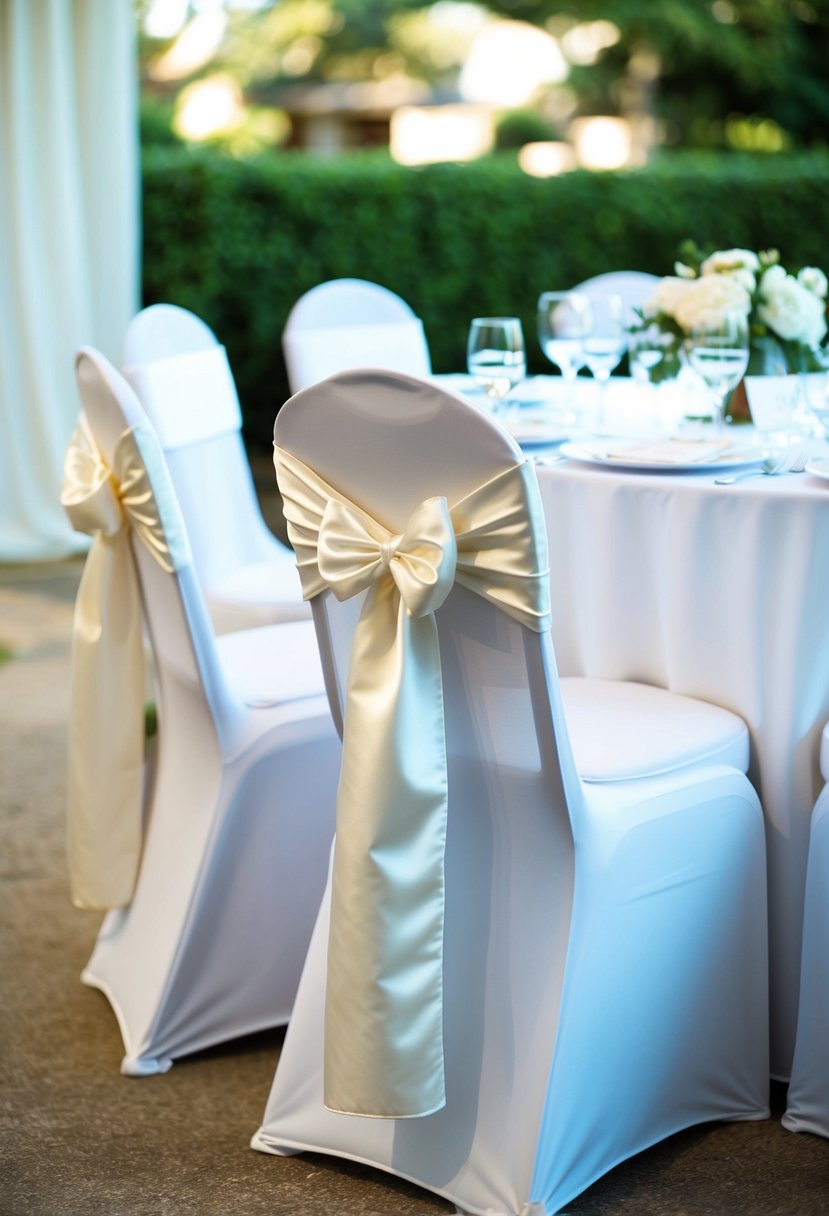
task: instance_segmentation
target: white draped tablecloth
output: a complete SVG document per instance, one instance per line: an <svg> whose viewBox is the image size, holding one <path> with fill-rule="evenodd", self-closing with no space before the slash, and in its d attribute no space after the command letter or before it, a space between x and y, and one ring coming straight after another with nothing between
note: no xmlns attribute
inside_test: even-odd
<svg viewBox="0 0 829 1216"><path fill-rule="evenodd" d="M713 473L643 473L569 462L537 466L549 535L554 643L561 674L637 680L717 703L741 715L750 729L752 748L750 776L762 800L767 827L769 887L772 1076L789 1076L796 1022L804 884L811 812L821 785L818 758L821 731L829 716L829 483L806 473L781 477L758 477L733 486L715 486Z"/></svg>

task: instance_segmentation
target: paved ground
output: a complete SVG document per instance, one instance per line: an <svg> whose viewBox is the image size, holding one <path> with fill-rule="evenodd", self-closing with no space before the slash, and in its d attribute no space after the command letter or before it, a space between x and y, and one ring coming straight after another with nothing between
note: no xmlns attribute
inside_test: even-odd
<svg viewBox="0 0 829 1216"><path fill-rule="evenodd" d="M438 1216L454 1210L445 1201L375 1171L322 1157L270 1158L250 1151L248 1141L259 1122L279 1051L281 1032L262 1035L182 1061L167 1076L134 1081L118 1074L121 1046L115 1020L103 995L80 985L79 976L97 932L99 915L73 910L66 891L63 832L71 608L81 568L79 560L26 567L0 566L0 644L14 655L0 666L0 1216L363 1216ZM776 1089L774 1118L759 1124L710 1125L681 1134L615 1170L567 1208L571 1216L823 1216L829 1212L829 1141L785 1132L778 1123L783 1093Z"/></svg>

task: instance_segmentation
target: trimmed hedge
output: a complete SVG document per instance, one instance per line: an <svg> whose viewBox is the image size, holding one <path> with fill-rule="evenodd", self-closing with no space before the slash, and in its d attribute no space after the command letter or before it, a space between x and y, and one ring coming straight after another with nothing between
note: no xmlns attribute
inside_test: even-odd
<svg viewBox="0 0 829 1216"><path fill-rule="evenodd" d="M527 177L507 153L469 164L404 168L378 153L355 154L324 162L294 152L243 162L212 151L182 147L147 149L143 171L144 303L172 302L195 311L226 344L242 400L248 441L270 445L274 415L289 393L281 349L281 332L292 304L307 289L329 278L358 277L379 282L401 295L424 320L435 371L464 370L467 327L472 315L517 314L524 324L531 372L550 371L535 341L535 301L542 290L570 286L607 269L633 269L670 274L679 243L688 236L707 247L778 248L786 267L815 264L829 271L829 154L759 157L674 153L640 170L600 174L578 171L544 181Z"/></svg>

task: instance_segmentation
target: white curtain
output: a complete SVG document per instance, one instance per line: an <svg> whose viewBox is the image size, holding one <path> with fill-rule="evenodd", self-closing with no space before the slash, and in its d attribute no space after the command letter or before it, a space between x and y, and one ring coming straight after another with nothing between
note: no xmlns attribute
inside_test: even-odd
<svg viewBox="0 0 829 1216"><path fill-rule="evenodd" d="M59 504L63 457L79 408L74 379L74 356L78 346L90 343L118 362L124 329L137 308L139 295L139 183L137 78L132 0L0 0L0 562L54 559L85 547L70 527Z"/></svg>

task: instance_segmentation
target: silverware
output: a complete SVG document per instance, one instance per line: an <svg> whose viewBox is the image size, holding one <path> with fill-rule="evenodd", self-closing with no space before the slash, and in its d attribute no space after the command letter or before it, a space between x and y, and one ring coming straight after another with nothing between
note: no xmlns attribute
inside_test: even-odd
<svg viewBox="0 0 829 1216"><path fill-rule="evenodd" d="M756 476L772 476L791 473L799 473L804 471L808 458L808 453L802 452L792 459L788 454L783 456L771 456L765 459L761 467L723 478L714 479L716 485L730 485Z"/></svg>

